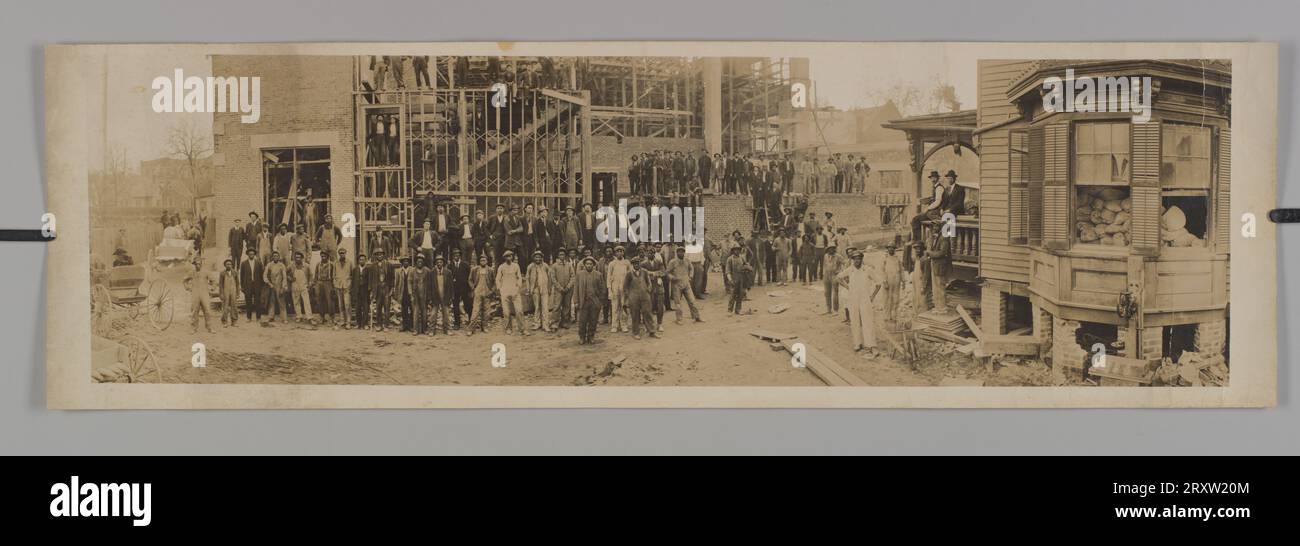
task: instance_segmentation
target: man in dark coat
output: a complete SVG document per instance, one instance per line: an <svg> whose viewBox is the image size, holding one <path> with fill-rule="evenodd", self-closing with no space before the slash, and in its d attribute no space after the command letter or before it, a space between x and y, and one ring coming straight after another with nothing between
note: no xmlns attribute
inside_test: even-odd
<svg viewBox="0 0 1300 546"><path fill-rule="evenodd" d="M244 239L245 233L239 218L233 219L233 224L228 234L228 246L230 253L230 258L234 267L237 271L244 256ZM253 246L257 245L254 239Z"/></svg>
<svg viewBox="0 0 1300 546"><path fill-rule="evenodd" d="M463 306L467 322L472 315L473 309L473 295L470 283L470 267L468 262L463 259L463 254L458 250L453 250L451 262L447 265L452 281L450 304L454 320L454 328L459 330L461 326L461 307Z"/></svg>
<svg viewBox="0 0 1300 546"><path fill-rule="evenodd" d="M258 260L255 248L248 248L246 252L247 258L240 263L239 274L240 286L244 295L246 319L251 321L255 313L260 323L263 315L262 302L264 268L259 258Z"/></svg>
<svg viewBox="0 0 1300 546"><path fill-rule="evenodd" d="M709 188L712 177L712 161L707 151L701 149L697 162L697 172L701 190Z"/></svg>

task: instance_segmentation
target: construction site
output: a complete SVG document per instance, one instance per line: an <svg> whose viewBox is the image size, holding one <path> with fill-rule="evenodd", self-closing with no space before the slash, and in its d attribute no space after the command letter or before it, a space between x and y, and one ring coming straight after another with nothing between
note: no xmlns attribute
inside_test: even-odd
<svg viewBox="0 0 1300 546"><path fill-rule="evenodd" d="M270 115L247 126L220 112L214 117L215 171L222 182L215 192L216 233L224 233L232 219L256 211L272 225L286 224L291 232L303 222L311 233L324 215L355 215L360 253L383 244L396 251L426 217L432 202L446 203L470 218L480 209L491 213L497 204L544 206L553 211L584 204L611 205L629 195L628 170L631 156L656 151L778 157L791 149L797 119L790 99L793 82L810 83L807 59L759 58L549 57L400 57L305 57L213 56L213 72L259 75L264 83L263 110ZM752 229L752 203L736 196L716 196L705 190L711 231L718 233ZM852 211L850 204L827 201L827 206Z"/></svg>

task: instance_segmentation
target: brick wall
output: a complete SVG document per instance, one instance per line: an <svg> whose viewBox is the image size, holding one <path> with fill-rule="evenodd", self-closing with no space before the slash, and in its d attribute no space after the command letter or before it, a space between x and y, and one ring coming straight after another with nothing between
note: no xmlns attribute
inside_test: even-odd
<svg viewBox="0 0 1300 546"><path fill-rule="evenodd" d="M1142 350L1140 358L1160 358L1163 354L1163 335L1164 331L1163 327L1150 327L1141 329L1140 342Z"/></svg>
<svg viewBox="0 0 1300 546"><path fill-rule="evenodd" d="M681 151L698 158L698 152L706 147L703 139L667 137L625 137L620 144L618 137L612 136L593 136L591 141L593 172L616 172L618 176L618 192L625 193L631 191L627 175L627 169L632 155L639 155L659 150Z"/></svg>
<svg viewBox="0 0 1300 546"><path fill-rule="evenodd" d="M245 124L240 122L238 113L214 113L214 165L217 180L213 185L216 232L220 241L224 241L233 219L247 220L248 212L255 211L270 224L279 220L266 218L262 157L259 148L310 146L329 146L331 162L331 214L337 217L346 212L354 212L354 171L352 88L352 56L261 56L217 55L212 59L213 75L261 77L261 117L257 123Z"/></svg>
<svg viewBox="0 0 1300 546"><path fill-rule="evenodd" d="M1226 324L1224 320L1216 320L1197 324L1194 336L1194 344L1197 352L1202 352L1221 353L1224 347L1226 334Z"/></svg>
<svg viewBox="0 0 1300 546"><path fill-rule="evenodd" d="M1088 352L1077 343L1076 332L1080 325L1077 321L1065 320L1058 318L1053 318L1052 334L1053 338L1052 352L1053 360L1053 366L1065 369L1081 369Z"/></svg>
<svg viewBox="0 0 1300 546"><path fill-rule="evenodd" d="M752 229L752 200L749 196L737 195L722 195L718 196L704 196L702 205L705 210L705 225L709 238L716 242L729 235L736 230L741 231L744 236L748 237Z"/></svg>
<svg viewBox="0 0 1300 546"><path fill-rule="evenodd" d="M999 290L986 286L981 291L981 318L980 329L987 334L998 335L1005 334L1007 322L1008 304L1008 294Z"/></svg>
<svg viewBox="0 0 1300 546"><path fill-rule="evenodd" d="M1053 330L1053 324L1054 318L1051 313L1040 307L1035 303L1031 302L1032 316L1032 335L1045 344L1045 349L1052 347L1054 345Z"/></svg>

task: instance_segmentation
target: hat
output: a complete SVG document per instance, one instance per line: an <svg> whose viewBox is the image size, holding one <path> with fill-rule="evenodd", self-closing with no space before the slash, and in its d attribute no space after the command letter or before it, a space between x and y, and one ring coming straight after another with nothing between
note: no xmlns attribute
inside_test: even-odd
<svg viewBox="0 0 1300 546"><path fill-rule="evenodd" d="M544 256L543 252L539 250L537 251L536 251L531 255L534 257L540 257Z"/></svg>
<svg viewBox="0 0 1300 546"><path fill-rule="evenodd" d="M511 250L507 250L503 253L503 257L513 257L515 253Z"/></svg>
<svg viewBox="0 0 1300 546"><path fill-rule="evenodd" d="M592 262L594 266L596 261L593 257L589 256L582 258L582 263L584 264L588 262Z"/></svg>
<svg viewBox="0 0 1300 546"><path fill-rule="evenodd" d="M953 170L951 169L947 171L947 173L943 176L948 177L957 178L957 173Z"/></svg>
<svg viewBox="0 0 1300 546"><path fill-rule="evenodd" d="M940 178L939 172L936 170L932 170L928 176L928 178L935 179Z"/></svg>
<svg viewBox="0 0 1300 546"><path fill-rule="evenodd" d="M459 248L455 248L450 252L454 255L456 255L461 254L461 250Z"/></svg>
<svg viewBox="0 0 1300 546"><path fill-rule="evenodd" d="M446 262L446 258L440 255L436 257L435 258L435 263L444 263Z"/></svg>
<svg viewBox="0 0 1300 546"><path fill-rule="evenodd" d="M621 245L617 245L614 249L615 252L625 252L626 249Z"/></svg>

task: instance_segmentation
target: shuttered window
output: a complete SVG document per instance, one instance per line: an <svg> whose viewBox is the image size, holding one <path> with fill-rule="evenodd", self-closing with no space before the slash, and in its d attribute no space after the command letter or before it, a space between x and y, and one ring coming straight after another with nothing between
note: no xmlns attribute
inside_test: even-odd
<svg viewBox="0 0 1300 546"><path fill-rule="evenodd" d="M1230 244L1233 219L1231 208L1231 129L1226 127L1219 130L1217 141L1218 156L1217 161L1217 182L1215 212L1215 248L1218 253L1228 253Z"/></svg>
<svg viewBox="0 0 1300 546"><path fill-rule="evenodd" d="M1011 130L1009 136L1008 173L1008 232L1009 242L1015 244L1026 244L1029 238L1029 213L1031 206L1028 186L1031 178L1029 134L1028 130Z"/></svg>
<svg viewBox="0 0 1300 546"><path fill-rule="evenodd" d="M1027 232L1029 246L1040 246L1043 241L1043 189L1045 158L1045 127L1032 127L1029 131L1029 170L1030 174L1027 186L1027 192L1029 205L1027 213Z"/></svg>
<svg viewBox="0 0 1300 546"><path fill-rule="evenodd" d="M1047 124L1044 128L1044 152L1042 212L1043 216L1043 245L1048 248L1057 249L1069 248L1070 216L1068 191L1070 167L1070 125L1067 121Z"/></svg>

